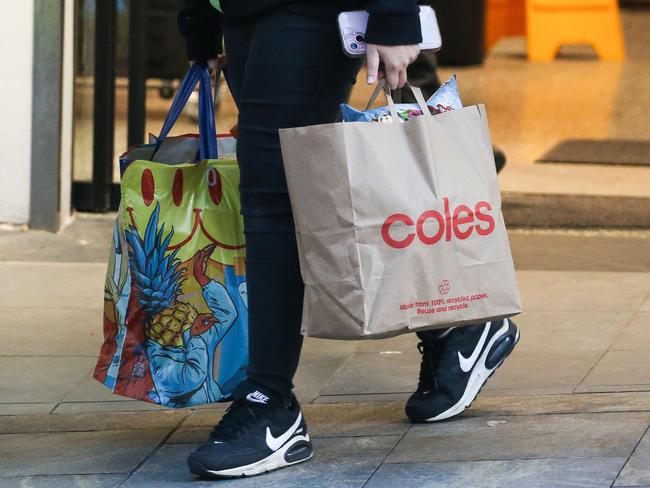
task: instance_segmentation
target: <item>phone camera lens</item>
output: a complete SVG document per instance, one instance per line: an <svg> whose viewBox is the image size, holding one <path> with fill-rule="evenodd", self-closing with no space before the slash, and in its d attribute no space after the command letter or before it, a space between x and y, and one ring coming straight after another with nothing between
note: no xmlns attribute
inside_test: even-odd
<svg viewBox="0 0 650 488"><path fill-rule="evenodd" d="M360 43L366 42L365 41L365 39L363 35L359 34L357 34L356 37L356 41Z"/></svg>
<svg viewBox="0 0 650 488"><path fill-rule="evenodd" d="M358 48L358 44L353 42L351 44L350 42L349 48L350 46L351 50L356 51Z"/></svg>

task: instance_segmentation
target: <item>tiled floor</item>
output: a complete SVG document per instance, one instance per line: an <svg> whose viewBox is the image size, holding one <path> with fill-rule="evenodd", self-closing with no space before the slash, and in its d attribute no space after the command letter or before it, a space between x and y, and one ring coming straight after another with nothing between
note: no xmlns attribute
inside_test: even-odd
<svg viewBox="0 0 650 488"><path fill-rule="evenodd" d="M414 336L406 335L383 341L346 342L307 339L296 384L317 452L312 462L258 478L219 483L226 486L419 487L611 487L641 487L650 483L650 450L646 434L650 424L650 365L648 359L650 320L650 267L647 261L650 233L634 231L511 231L511 238L526 312L516 319L523 336L515 352L484 389L481 396L461 419L434 425L414 426L404 420L403 401L416 386L419 361ZM90 376L101 339L100 326L104 252L98 242L110 237L110 218L83 218L61 235L0 233L0 251L6 260L0 262L0 285L0 332L7 346L0 355L0 487L81 487L214 486L211 482L194 481L185 469L185 458L223 413L225 405L176 411L114 396ZM27 250L36 245L47 250L36 263Z"/></svg>

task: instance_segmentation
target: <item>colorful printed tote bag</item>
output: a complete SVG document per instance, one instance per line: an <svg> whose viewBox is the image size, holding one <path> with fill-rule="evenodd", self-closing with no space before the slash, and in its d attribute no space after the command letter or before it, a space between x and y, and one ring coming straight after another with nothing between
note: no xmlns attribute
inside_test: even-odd
<svg viewBox="0 0 650 488"><path fill-rule="evenodd" d="M245 247L239 199L239 171L235 159L218 159L214 122L214 106L210 91L210 78L206 68L194 64L182 83L160 135L153 144L139 146L128 151L121 159L121 203L114 229L104 295L104 339L94 377L117 394L170 407L181 407L227 400L236 386L244 379L248 353ZM200 81L200 137L184 136L194 141L166 137L195 87ZM160 163L156 156L158 151L178 154L184 161Z"/></svg>

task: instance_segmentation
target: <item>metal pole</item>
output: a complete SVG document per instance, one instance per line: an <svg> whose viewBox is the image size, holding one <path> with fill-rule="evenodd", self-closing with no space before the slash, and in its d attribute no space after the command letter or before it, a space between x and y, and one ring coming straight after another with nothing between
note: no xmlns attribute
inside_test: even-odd
<svg viewBox="0 0 650 488"><path fill-rule="evenodd" d="M131 0L129 14L129 59L128 68L129 72L128 97L128 147L144 143L146 116L146 76L147 72L146 59L146 0Z"/></svg>
<svg viewBox="0 0 650 488"><path fill-rule="evenodd" d="M115 0L101 0L96 2L95 37L95 74L93 142L92 206L94 211L106 211L110 209L111 187L113 176L114 129L115 109L115 61L116 29L117 12Z"/></svg>

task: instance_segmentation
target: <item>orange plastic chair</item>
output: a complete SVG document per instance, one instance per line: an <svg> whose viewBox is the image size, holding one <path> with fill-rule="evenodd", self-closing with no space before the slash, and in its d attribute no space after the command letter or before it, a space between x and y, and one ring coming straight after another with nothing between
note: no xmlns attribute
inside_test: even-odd
<svg viewBox="0 0 650 488"><path fill-rule="evenodd" d="M525 0L488 0L487 7L486 30L486 44L488 51L501 37L520 36L525 35L526 31Z"/></svg>
<svg viewBox="0 0 650 488"><path fill-rule="evenodd" d="M617 0L526 0L527 33L528 41L528 58L532 61L553 61L561 45L576 44L591 44L601 60L622 60L624 56L624 44L618 4Z"/></svg>

